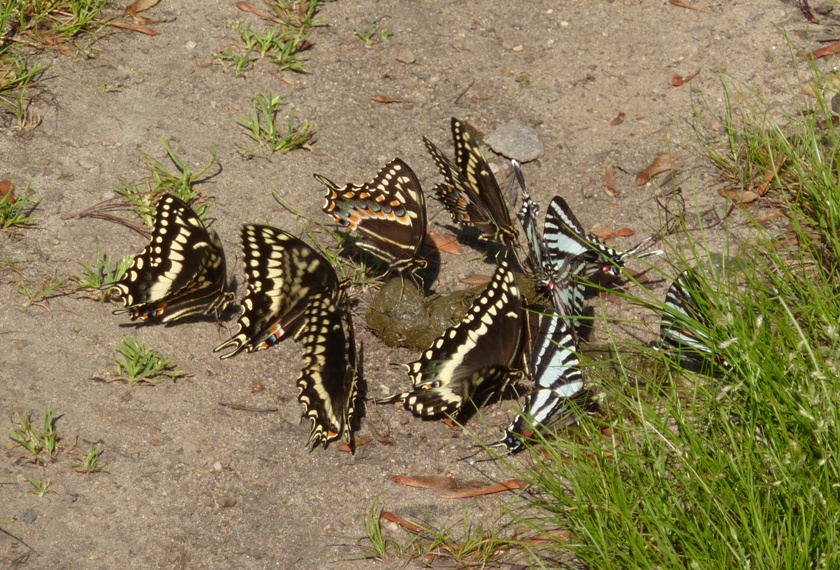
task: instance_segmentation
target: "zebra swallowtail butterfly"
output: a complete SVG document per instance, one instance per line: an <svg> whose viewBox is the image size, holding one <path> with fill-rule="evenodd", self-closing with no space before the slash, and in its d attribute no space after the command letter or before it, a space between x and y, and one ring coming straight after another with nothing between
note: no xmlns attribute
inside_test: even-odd
<svg viewBox="0 0 840 570"><path fill-rule="evenodd" d="M569 401L582 392L583 384L575 337L572 330L562 317L556 313L545 314L533 311L528 314L531 337L528 350L527 371L533 382L533 389L527 397L522 413L516 416L505 432L505 437L498 443L514 453L523 449L522 437L531 437L534 430L548 426L570 412Z"/></svg>
<svg viewBox="0 0 840 570"><path fill-rule="evenodd" d="M662 254L660 250L640 254L636 253L649 242L649 237L627 251L622 252L610 247L596 236L586 233L566 202L561 196L555 196L551 202L547 211L544 227L544 240L550 257L553 261L564 257L584 259L586 263L582 271L582 277L588 277L597 272L619 275L627 256L642 258Z"/></svg>
<svg viewBox="0 0 840 570"><path fill-rule="evenodd" d="M241 231L242 250L248 287L247 292L242 302L243 310L238 322L238 328L234 336L214 349L215 353L230 347L235 349L221 356L223 360L244 351L251 352L267 348L281 341L300 322L310 298L317 293L337 290L338 280L335 271L326 258L301 240L281 230L269 226L257 225L244 225Z"/></svg>
<svg viewBox="0 0 840 570"><path fill-rule="evenodd" d="M661 347L670 355L677 359L685 369L703 373L730 367L729 363L722 357L714 353L713 343L706 332L711 328L708 315L709 304L701 284L693 270L687 269L678 275L668 290L665 300L667 310L662 312L662 323L660 327Z"/></svg>
<svg viewBox="0 0 840 570"><path fill-rule="evenodd" d="M528 264L534 273L538 284L548 289L556 311L562 315L573 317L580 315L583 307L585 287L576 277L583 268L584 262L576 257L562 256L554 259L537 227L540 207L530 198L520 166L516 161L512 161L515 176L521 188L523 196L523 204L517 216L523 228L529 248Z"/></svg>
<svg viewBox="0 0 840 570"><path fill-rule="evenodd" d="M304 406L304 416L312 422L309 443L314 447L322 443L326 446L331 441L342 437L352 447L352 429L358 392L358 375L353 327L348 301L342 288L314 294L307 303L303 324L297 335L304 347L303 357L304 365L297 382L299 389L299 400Z"/></svg>
<svg viewBox="0 0 840 570"><path fill-rule="evenodd" d="M193 210L185 202L167 193L158 202L150 244L134 260L127 272L113 287L122 298L125 308L114 311L114 314L130 313L132 320L139 319L166 323L192 316L221 312L229 303L232 296L226 292L226 268L224 251L216 232L207 229Z"/></svg>
<svg viewBox="0 0 840 570"><path fill-rule="evenodd" d="M518 232L511 222L510 215L498 184L477 144L475 131L465 123L452 117L451 124L455 150L455 162L451 161L438 147L427 138L423 138L426 147L447 182L435 186L435 195L449 211L454 221L469 227L474 227L483 233L479 238L507 245L518 239Z"/></svg>
<svg viewBox="0 0 840 570"><path fill-rule="evenodd" d="M380 404L402 401L406 408L418 416L429 417L445 414L455 415L470 401L478 408L487 398L504 389L511 380L520 376L521 372L512 368L520 357L524 324L521 294L514 277L504 260L497 268L488 287L473 303L466 316L459 324L446 330L419 359L407 365L413 389L376 401Z"/></svg>
<svg viewBox="0 0 840 570"><path fill-rule="evenodd" d="M416 269L425 268L427 264L425 260L418 257L425 239L427 223L424 196L417 177L407 164L396 158L383 167L371 182L361 185L348 184L341 187L317 173L314 177L328 188L323 209L334 218L335 222L351 231L361 234L365 239L357 245L389 263L389 270L407 271L412 274Z"/></svg>

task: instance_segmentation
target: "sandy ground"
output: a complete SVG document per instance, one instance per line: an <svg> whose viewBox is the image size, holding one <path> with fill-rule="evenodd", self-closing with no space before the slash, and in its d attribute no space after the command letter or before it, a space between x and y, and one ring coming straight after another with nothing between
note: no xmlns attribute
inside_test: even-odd
<svg viewBox="0 0 840 570"><path fill-rule="evenodd" d="M18 286L36 287L79 271L78 262L92 262L98 238L105 252L116 257L141 251L146 240L122 226L102 220L74 219L74 214L112 195L116 181L142 182L149 174L142 152L164 161L163 138L192 169L218 154L216 173L199 186L213 200L212 215L227 252L230 271L242 282L238 236L242 223L266 223L300 234L308 223L278 206L273 190L321 223L322 187L311 177L315 171L340 182L369 180L380 166L397 155L413 167L427 191L440 179L420 139L424 134L450 153L449 117L460 117L488 133L509 122L534 128L544 147L542 157L523 166L534 198L543 205L560 192L586 227L632 228L635 236L610 241L625 247L661 229L664 216L655 199L679 185L688 203L721 214L728 209L712 171L697 159L692 123L707 123L723 106L722 74L774 103L800 88L804 60L791 57L783 29L798 50L831 33L832 17L810 25L794 5L779 0L691 2L703 12L677 7L665 1L461 2L447 0L327 2L318 14L327 24L314 32L305 75L278 71L263 60L240 76L214 61L213 54L242 45L233 25L242 20L261 30L266 25L226 0L163 0L148 17L176 16L153 37L113 29L91 48L92 59L46 55L51 64L31 109L43 118L36 130L0 132L0 174L39 199L34 228L0 233L1 259L18 261L19 269L0 268L0 409L5 428L15 428L17 413L57 408L63 449L52 463L34 465L7 439L0 464L0 525L32 547L0 535L0 562L28 568L344 568L382 566L363 557L363 519L373 504L438 525L462 525L465 507L472 524L493 524L513 495L458 501L392 484L390 476L448 474L466 480L499 481L512 476L500 463L462 460L475 452L473 439L438 422L423 422L397 406L369 407L356 438L374 439L354 454L304 447L309 425L300 423L296 384L301 350L292 342L222 362L210 350L230 335L233 322L134 327L107 305L77 293L25 308ZM312 149L250 160L239 149L257 150L233 116L246 113L256 92L280 93L300 117L315 121L317 133ZM116 342L128 334L170 356L187 377L150 387L96 381L113 373ZM416 351L388 348L362 326L364 308L375 291L358 288L357 340L365 346L365 377L373 397L408 386L408 378L392 364L416 359ZM465 287L458 279L470 273L492 273L469 246L458 256L444 254L433 290L444 292ZM483 440L492 441L517 411L516 402L504 400L468 424ZM668 151L677 156L674 182L635 185L636 173ZM90 441L103 447L104 471L82 475L72 468ZM353 33L375 23L394 32L387 41L368 48ZM448 215L435 200L427 201L433 231L453 232ZM653 319L625 303L609 303L609 314L645 323ZM38 498L26 476L52 481L55 492ZM273 413L238 412L219 402L280 410ZM604 192L606 167L613 167L617 196ZM723 224L708 239L719 244L728 229L737 240L738 228ZM671 76L698 72L689 83L674 88ZM657 330L650 324L634 328L641 338ZM650 286L662 296L668 283L655 279ZM408 101L388 104L373 100L379 95ZM496 159L503 180L510 167ZM667 272L667 258L655 262Z"/></svg>

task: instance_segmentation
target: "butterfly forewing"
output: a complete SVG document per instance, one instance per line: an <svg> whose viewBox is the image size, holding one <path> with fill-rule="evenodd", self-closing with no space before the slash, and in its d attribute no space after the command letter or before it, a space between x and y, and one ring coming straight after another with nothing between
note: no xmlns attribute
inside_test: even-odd
<svg viewBox="0 0 840 570"><path fill-rule="evenodd" d="M269 226L257 225L244 225L241 231L242 249L248 288L242 303L243 312L239 319L237 333L231 338L213 350L220 351L230 347L235 349L220 357L229 358L244 350L250 352L266 348L285 338L301 319L310 296L325 291L333 291L339 286L335 271L325 257L301 240L281 230Z"/></svg>
<svg viewBox="0 0 840 570"><path fill-rule="evenodd" d="M340 290L320 293L313 296L307 305L303 324L299 336L304 347L303 359L305 364L297 381L299 392L299 402L304 405L303 415L311 421L311 431L309 441L314 447L341 438L352 444L352 424L355 411L355 402L358 395L358 375L352 321L344 293Z"/></svg>
<svg viewBox="0 0 840 570"><path fill-rule="evenodd" d="M470 227L476 227L481 232L481 239L497 242L504 245L514 242L518 236L518 232L511 222L510 216L499 186L475 140L475 132L465 123L453 117L451 122L455 151L455 160L454 164L433 142L424 137L424 144L447 182L434 188L436 196L450 212L454 221Z"/></svg>
<svg viewBox="0 0 840 570"><path fill-rule="evenodd" d="M528 349L528 373L533 379L534 390L527 396L522 413L516 416L506 431L505 438L500 442L513 452L519 451L522 447L521 437L530 435L531 430L550 425L572 410L568 402L583 391L583 384L575 337L571 328L558 313L529 312L530 329L532 333L530 345Z"/></svg>
<svg viewBox="0 0 840 570"><path fill-rule="evenodd" d="M468 401L480 406L479 396L488 397L502 389L517 373L513 368L521 351L524 322L521 295L513 274L503 261L496 271L487 289L473 304L465 317L457 326L447 329L418 360L408 364L409 374L413 384L412 390L380 401L381 403L401 400L416 415L429 417L444 414L456 414Z"/></svg>
<svg viewBox="0 0 840 570"><path fill-rule="evenodd" d="M114 314L130 313L132 320L139 318L152 321L169 322L192 316L221 311L230 300L226 292L226 269L224 252L220 241L215 232L207 230L195 212L183 201L172 195L164 195L158 204L150 243L136 258L124 276L114 286L123 300L125 307Z"/></svg>
<svg viewBox="0 0 840 570"><path fill-rule="evenodd" d="M415 174L406 163L398 158L390 162L380 170L372 181L363 185L348 184L341 188L325 177L316 174L315 178L328 188L323 210L332 216L338 224L365 237L358 246L385 260L391 269L412 271L426 266L426 261L419 257L426 233L426 213L423 192Z"/></svg>

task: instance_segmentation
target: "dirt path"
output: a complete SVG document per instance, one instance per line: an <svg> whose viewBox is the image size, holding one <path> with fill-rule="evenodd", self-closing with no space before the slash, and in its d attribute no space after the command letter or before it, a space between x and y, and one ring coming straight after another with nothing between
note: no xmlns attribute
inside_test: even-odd
<svg viewBox="0 0 840 570"><path fill-rule="evenodd" d="M331 448L310 452L303 446L309 426L300 424L294 381L300 369L299 348L292 343L222 362L210 351L230 333L207 323L133 328L109 306L75 295L24 309L18 288L78 272L77 261L91 262L99 239L105 252L118 256L141 251L145 240L116 224L69 217L112 195L116 180L140 181L149 173L141 152L164 160L163 137L193 169L208 161L216 149L221 172L200 186L214 201L212 216L240 282L238 231L242 223L266 223L299 233L303 224L274 201L272 189L321 222L322 187L311 177L317 171L337 181L364 181L394 155L411 164L428 191L439 177L420 140L424 134L450 152L449 118L456 115L488 133L508 121L535 128L544 147L543 157L524 166L534 197L541 203L562 192L586 226L630 227L637 235L614 243L627 246L661 225L652 185L636 187L634 174L669 149L679 157L680 184L691 202L695 188L702 202L725 210L708 171L696 168L690 125L693 111L723 107L719 70L773 101L789 96L782 74L798 85L781 27L803 48L806 34L824 35L826 26L808 24L792 4L775 0L691 2L711 13L675 7L664 1L470 2L445 1L325 2L319 14L329 25L314 32L305 75L281 74L263 60L242 77L215 62L212 55L241 42L232 25L238 20L261 24L228 1L165 0L149 13L176 15L174 22L157 25L157 38L119 31L93 46L94 59L56 59L34 109L43 116L39 129L0 135L0 177L31 188L39 202L37 227L0 236L1 258L26 262L19 271L0 270L0 379L0 408L6 429L14 427L15 412L60 409L58 427L65 449L50 466L33 466L7 439L0 468L0 525L33 547L23 568L349 568L374 566L359 551L363 518L377 500L387 509L442 525L461 522L465 503L394 485L389 476L451 473L462 479L504 480L511 476L499 464L458 460L473 453L473 440L437 422L423 422L397 407L370 407L357 437L375 439L352 455ZM247 160L237 148L255 148L232 116L246 113L256 92L275 92L288 99L299 117L316 121L314 150ZM151 388L97 381L112 372L116 341L129 334L169 355L188 377ZM358 341L364 344L366 376L371 396L407 386L407 377L391 364L415 359L416 352L386 348L357 321ZM513 401L490 407L472 426L484 440L495 438L517 410ZM490 274L489 266L464 267L470 250L458 258L444 254L437 290L462 288L457 278L473 270ZM89 441L105 448L103 473L82 476L72 468ZM500 516L501 498L472 500L469 513L473 522L492 523ZM353 34L375 23L394 32L384 43L368 48ZM0 536L0 560L9 565L29 550L10 538ZM437 202L428 201L432 229L445 232L450 221ZM23 475L51 480L57 492L38 498ZM612 198L602 190L605 167L614 166L619 194ZM242 412L220 405L220 401L280 410L274 413ZM688 76L701 72L681 88L670 85L673 74ZM388 104L373 101L375 94L410 101ZM619 315L636 314L620 304L608 310ZM396 444L383 446L379 438L387 433Z"/></svg>

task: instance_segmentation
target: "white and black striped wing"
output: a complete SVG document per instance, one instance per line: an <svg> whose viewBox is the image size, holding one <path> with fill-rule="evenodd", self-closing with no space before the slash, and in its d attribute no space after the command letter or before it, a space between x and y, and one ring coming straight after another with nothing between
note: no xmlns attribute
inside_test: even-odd
<svg viewBox="0 0 840 570"><path fill-rule="evenodd" d="M480 398L487 398L503 389L519 372L513 369L520 355L523 337L524 319L521 295L513 274L506 262L502 262L497 269L487 289L476 299L465 317L457 326L447 329L418 360L407 365L413 385L411 390L379 401L377 403L400 401L417 416L429 417L444 414L456 414L469 402L481 406Z"/></svg>
<svg viewBox="0 0 840 570"><path fill-rule="evenodd" d="M528 247L528 264L538 283L543 286L547 286L549 282L549 258L543 237L538 228L539 207L532 199L528 192L524 177L519 164L515 159L512 163L515 177L521 188L524 203L516 215L524 232Z"/></svg>
<svg viewBox="0 0 840 570"><path fill-rule="evenodd" d="M233 346L233 350L221 356L222 360L231 357L242 351L251 352L267 348L287 337L300 321L311 296L317 293L337 290L338 279L334 269L325 257L301 240L279 229L262 225L244 225L241 231L242 249L248 288L242 303L243 311L239 319L237 332L228 340L215 348L214 353Z"/></svg>
<svg viewBox="0 0 840 570"><path fill-rule="evenodd" d="M371 182L361 185L348 184L341 188L325 177L316 174L315 178L327 187L323 210L334 218L335 222L343 227L364 237L359 246L384 260L391 269L410 272L426 266L426 261L419 256L426 234L427 221L424 196L419 182L415 174L407 164L396 158L383 167Z"/></svg>
<svg viewBox="0 0 840 570"><path fill-rule="evenodd" d="M709 305L700 283L693 270L687 269L678 275L667 292L665 301L667 310L663 311L660 332L661 347L669 354L681 362L685 368L697 371L704 369L707 365L728 367L728 363L722 358L716 355L713 344L708 334L710 324L708 315Z"/></svg>
<svg viewBox="0 0 840 570"><path fill-rule="evenodd" d="M358 393L358 374L352 321L344 290L320 292L312 296L308 302L299 336L304 348L303 357L304 365L297 382L299 390L299 401L304 407L303 416L312 421L309 442L313 447L323 443L325 447L330 441L341 438L352 445L352 426Z"/></svg>
<svg viewBox="0 0 840 570"><path fill-rule="evenodd" d="M167 194L158 202L150 244L135 259L125 275L113 286L122 298L125 308L113 312L117 314L129 313L132 318L165 323L196 315L204 315L220 311L228 304L230 296L226 294L226 273L225 256L220 240L214 231L209 231L190 207L176 196Z"/></svg>
<svg viewBox="0 0 840 570"><path fill-rule="evenodd" d="M569 402L583 391L583 383L574 333L563 317L558 314L531 312L529 318L532 335L528 356L528 373L533 380L533 390L527 396L523 410L512 422L506 430L505 437L500 443L512 452L522 450L522 437L531 437L534 430L548 426L570 412Z"/></svg>
<svg viewBox="0 0 840 570"><path fill-rule="evenodd" d="M510 215L498 184L476 142L475 132L465 123L453 117L451 123L455 152L455 159L454 163L433 143L425 137L423 139L427 149L447 182L435 186L435 194L451 214L454 221L469 227L474 227L481 231L481 239L492 241L505 245L512 243L518 238L518 232L511 221Z"/></svg>

